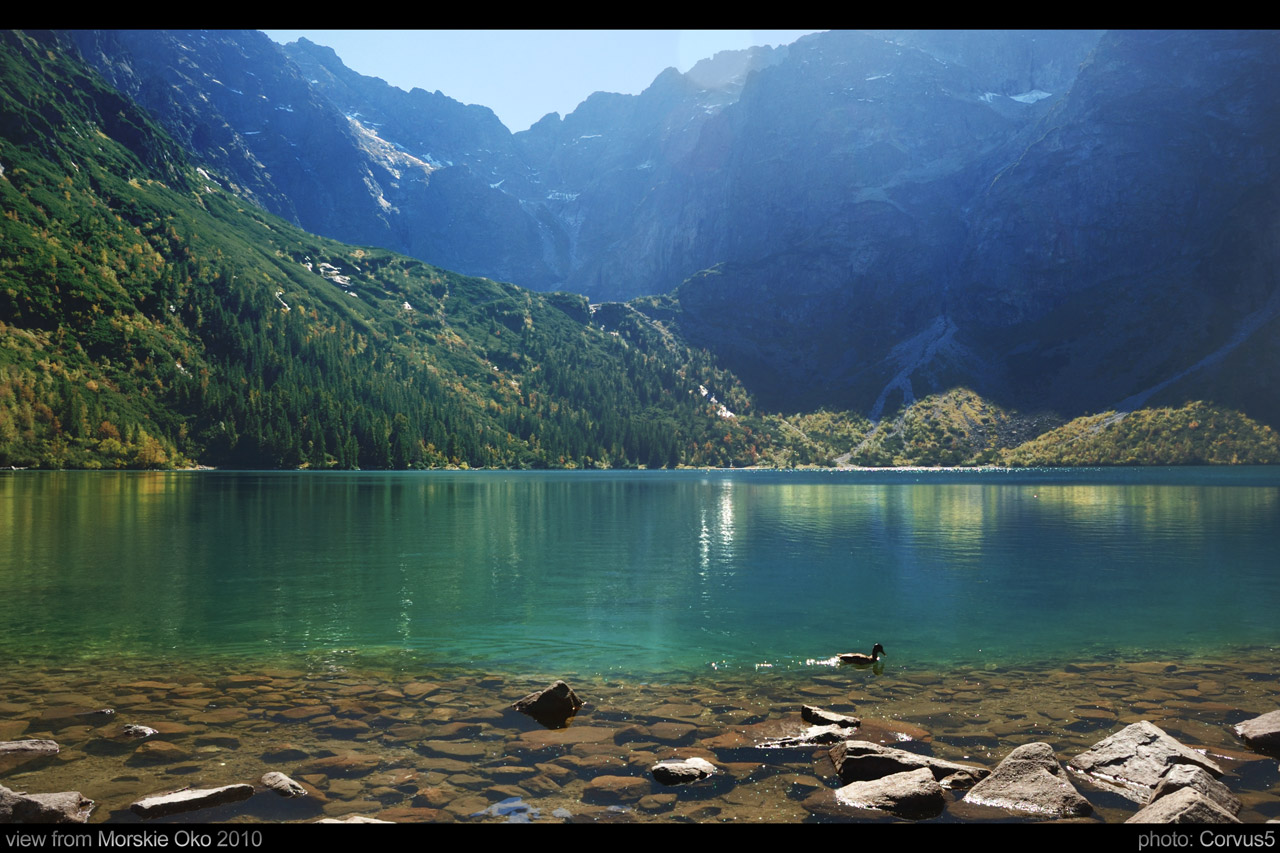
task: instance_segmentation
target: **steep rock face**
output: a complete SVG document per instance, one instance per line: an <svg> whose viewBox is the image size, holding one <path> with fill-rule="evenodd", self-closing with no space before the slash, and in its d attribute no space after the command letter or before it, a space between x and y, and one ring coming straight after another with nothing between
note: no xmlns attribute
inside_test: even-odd
<svg viewBox="0 0 1280 853"><path fill-rule="evenodd" d="M250 31L85 31L69 33L84 58L113 85L153 114L173 137L212 166L220 177L266 209L311 230L324 233L344 211L368 241L380 228L363 223L368 219L386 225L366 191L355 157L358 143L343 117L286 63L278 47L261 33Z"/></svg>
<svg viewBox="0 0 1280 853"><path fill-rule="evenodd" d="M417 148L424 160L438 164L448 161L461 162L465 159L475 170L495 179L499 177L497 163L503 171L510 171L515 154L511 135L491 110L483 106L463 104L439 92L428 92L418 88L405 92L379 79L358 74L345 66L332 48L318 45L304 38L283 46L283 51L313 87L343 111L403 147Z"/></svg>
<svg viewBox="0 0 1280 853"><path fill-rule="evenodd" d="M984 89L961 67L944 65L921 51L899 47L860 32L837 32L806 38L792 45L786 59L749 77L738 101L701 127L695 148L680 161L679 179L662 182L601 262L617 267L645 267L650 245L663 245L669 255L665 270L651 268L650 281L666 290L693 272L723 261L754 266L779 255L833 255L815 264L822 269L832 261L849 277L872 280L880 292L900 290L903 284L935 275L938 253L925 250L960 238L955 221L956 177L1012 131L1016 123L981 100ZM814 277L801 270L791 280Z"/></svg>
<svg viewBox="0 0 1280 853"><path fill-rule="evenodd" d="M926 55L938 68L910 61L906 44L892 69L863 67L865 85L885 83L887 69L911 81L910 90L886 105L857 105L847 119L830 121L847 135L802 134L783 115L768 123L775 134L736 150L778 151L775 169L759 168L735 187L745 189L723 209L749 211L730 228L744 239L719 253L730 261L711 274L694 276L678 290L682 325L691 340L721 355L771 406L848 406L875 412L961 382L1008 405L1053 408L1067 414L1203 397L1275 422L1280 406L1272 365L1280 354L1280 294L1275 273L1280 202L1273 145L1280 101L1275 94L1277 33L1121 33L1102 38L1066 92L1029 103L989 97L993 77L945 65L935 44ZM770 73L797 75L764 102L797 104L814 125L831 112L817 96L806 100L799 67L788 63ZM883 147L863 144L876 134L897 144L901 159L875 181L839 164L834 154L846 150L863 171ZM1046 63L1044 75L1010 76L1009 64L993 59L988 70L1021 86L1066 82L1064 61ZM747 114L771 76L763 72L748 84L732 115ZM972 110L972 92L1007 124ZM1021 125L1007 111L1011 101L1029 109ZM858 51L860 61L891 58L868 48ZM829 101L840 88L829 83L820 91ZM803 55L803 41L792 47L791 61ZM824 55L825 72L841 66ZM933 100L925 83L938 80Z"/></svg>
<svg viewBox="0 0 1280 853"><path fill-rule="evenodd" d="M782 63L789 49L754 48L747 51L725 51L682 74L669 67L639 96L596 93L563 119L551 114L515 138L528 163L536 166L545 194L529 196L525 202L561 223L566 240L565 288L599 299L622 299L669 290L690 274L721 259L708 246L729 223L722 217L709 214L724 204L725 165L735 141L724 112L736 102L753 73Z"/></svg>
<svg viewBox="0 0 1280 853"><path fill-rule="evenodd" d="M551 283L537 268L543 245L536 225L515 199L492 188L492 169L468 156L467 151L503 142L511 152L510 136L488 109L465 107L439 95L393 91L411 104L405 110L405 138L418 139L412 148L380 136L378 118L395 112L384 105L377 87L392 89L383 82L353 75L329 52L310 44L293 51L304 62L296 63L262 33L251 31L81 31L72 34L81 54L120 90L148 109L177 140L214 167L214 175L263 207L315 233L354 243L388 247L455 269L507 280L528 279L537 286ZM415 104L428 101L426 132ZM352 89L359 89L364 100L352 101Z"/></svg>
<svg viewBox="0 0 1280 853"><path fill-rule="evenodd" d="M638 235L639 253L607 253L620 235L637 226L633 212L648 197L665 198L663 187L682 185L701 127L737 98L746 75L785 56L785 49L758 48L721 54L682 75L669 68L641 96L596 94L563 120L553 113L526 132L512 136L490 110L419 89L407 92L348 70L332 50L304 40L280 48L257 31L84 31L73 34L78 49L111 83L152 112L170 133L246 197L313 232L347 241L388 247L448 268L545 290L572 289L599 297L622 298L669 288L700 267L687 262L667 263L672 228ZM698 242L697 222L686 216L673 231L687 242ZM669 218L672 205L661 203L644 208ZM677 196L702 195L694 184Z"/></svg>
<svg viewBox="0 0 1280 853"><path fill-rule="evenodd" d="M699 216L722 224L694 264L713 258L728 260L715 276L696 276L680 288L681 324L692 340L719 353L758 390L765 405L872 407L885 387L908 367L892 348L928 333L954 306L956 298L947 285L967 234L966 204L1027 144L1030 131L1063 92L1029 98L1021 87L1037 79L1064 85L1069 77L1061 72L1010 78L1006 72L945 61L924 50L859 33L830 33L796 42L786 62L751 77L739 102L725 113L735 123L725 194ZM932 346L915 394L957 377L979 386L993 385L980 355L948 339L945 347ZM1054 34L1039 34L1043 43L1033 56L1062 68L1084 55L1092 42L1069 33L1049 52ZM1033 35L1002 35L1005 45ZM904 383L901 399L911 400L912 388Z"/></svg>
<svg viewBox="0 0 1280 853"><path fill-rule="evenodd" d="M445 267L541 289L553 288L562 278L563 260L553 247L564 240L557 226L544 227L534 211L526 210L523 203L530 180L530 170L522 161L510 133L487 107L462 104L436 90L433 94L417 88L407 93L377 78L365 77L347 68L332 50L304 39L284 46L284 52L316 91L346 115L369 157L384 164L386 175L378 184L391 224L381 244Z"/></svg>
<svg viewBox="0 0 1280 853"><path fill-rule="evenodd" d="M1086 30L1047 32L1037 31L946 30L870 31L891 43L921 50L944 63L964 66L987 83L996 103L1002 98L1040 99L1033 93L1061 94L1071 86L1079 70L1079 64L1098 42L1101 32Z"/></svg>
<svg viewBox="0 0 1280 853"><path fill-rule="evenodd" d="M1182 372L1233 341L1244 349L1218 356L1245 359L1274 351L1278 254L1274 231L1280 206L1275 139L1280 119L1280 99L1275 92L1280 42L1276 33L1120 32L1105 36L1070 92L1036 128L1037 137L1014 162L999 171L973 205L964 252L948 289L961 297L951 308L958 323L1007 367L1007 378L1019 398L1075 409L1106 407ZM1238 389L1239 380L1219 386L1234 403L1260 415L1255 394Z"/></svg>
<svg viewBox="0 0 1280 853"><path fill-rule="evenodd" d="M601 299L669 291L693 273L719 263L753 265L784 255L832 254L816 263L817 270L834 265L863 286L899 297L903 285L933 280L955 260L935 250L962 240L958 208L991 174L974 169L1002 149L1012 150L1019 131L1047 112L1099 37L1099 33L979 33L935 34L834 32L811 35L784 49L726 54L681 75L669 68L639 97L596 94L561 122L551 117L516 137L527 156L565 191L580 194L571 215L581 220L566 286ZM812 276L802 271L785 279L788 285Z"/></svg>

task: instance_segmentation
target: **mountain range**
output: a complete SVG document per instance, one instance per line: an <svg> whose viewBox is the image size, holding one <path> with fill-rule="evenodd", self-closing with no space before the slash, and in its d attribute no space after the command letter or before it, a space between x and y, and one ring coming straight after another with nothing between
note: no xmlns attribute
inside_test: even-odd
<svg viewBox="0 0 1280 853"><path fill-rule="evenodd" d="M565 117L554 114L513 135L490 110L419 89L406 92L348 69L331 49L304 40L280 47L258 32L75 31L51 39L69 62L85 62L181 149L209 186L319 236L408 255L439 267L547 293L589 328L698 354L756 412L847 412L873 426L934 395L968 388L994 410L1034 412L1045 429L1081 415L1206 400L1269 424L1280 424L1280 285L1277 281L1277 88L1280 35L1274 32L827 32L785 46L717 54L682 74L668 68L639 96L596 93Z"/></svg>

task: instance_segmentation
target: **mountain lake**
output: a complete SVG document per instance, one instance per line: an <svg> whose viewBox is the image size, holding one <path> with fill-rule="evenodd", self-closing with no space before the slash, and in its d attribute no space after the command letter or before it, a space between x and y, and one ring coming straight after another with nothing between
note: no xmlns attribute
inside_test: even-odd
<svg viewBox="0 0 1280 853"><path fill-rule="evenodd" d="M797 822L893 819L870 812L844 815L810 805L839 782L821 749L765 749L762 742L802 731L802 703L862 716L868 737L992 769L1013 746L1045 740L1063 763L1125 725L1145 718L1221 763L1247 823L1280 816L1280 769L1236 740L1229 726L1280 707L1280 468L470 472L0 472L0 741L51 737L62 749L52 758L0 765L0 785L33 792L80 791L98 803L90 822L139 822L128 805L155 792L250 782L275 769L301 782L312 796L289 800L270 793L161 821L304 821L355 814L397 821ZM587 703L566 729L546 729L508 706L561 678ZM703 756L721 771L696 785L664 788L647 771L656 759ZM1122 822L1138 805L1071 777L1096 810L1090 821ZM1029 820L961 803L956 791L939 822ZM869 652L878 641L888 652L874 670L836 665L837 652ZM143 742L122 733L134 722L158 730Z"/></svg>

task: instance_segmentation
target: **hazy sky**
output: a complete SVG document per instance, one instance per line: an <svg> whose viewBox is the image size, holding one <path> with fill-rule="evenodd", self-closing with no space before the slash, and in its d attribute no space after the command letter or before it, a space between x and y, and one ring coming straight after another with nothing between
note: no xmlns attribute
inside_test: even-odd
<svg viewBox="0 0 1280 853"><path fill-rule="evenodd" d="M349 68L405 89L437 90L461 102L489 106L512 132L522 131L550 111L566 115L594 91L638 94L663 70L671 65L684 72L699 60L725 49L739 49L760 44L788 44L811 30L348 30L264 30L271 39L284 44L303 36L318 44L332 47Z"/></svg>

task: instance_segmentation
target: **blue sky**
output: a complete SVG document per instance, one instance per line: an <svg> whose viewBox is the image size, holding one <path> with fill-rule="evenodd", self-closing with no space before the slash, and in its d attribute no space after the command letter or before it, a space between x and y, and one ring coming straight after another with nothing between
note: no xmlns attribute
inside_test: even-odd
<svg viewBox="0 0 1280 853"><path fill-rule="evenodd" d="M595 90L639 94L663 69L673 66L682 72L720 50L739 49L758 44L788 44L809 30L264 30L274 40L283 44L303 36L318 44L332 47L347 66L362 74L381 78L407 91L414 87L441 92L463 103L481 104L492 109L512 132L521 131L550 111L566 115Z"/></svg>

